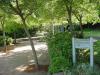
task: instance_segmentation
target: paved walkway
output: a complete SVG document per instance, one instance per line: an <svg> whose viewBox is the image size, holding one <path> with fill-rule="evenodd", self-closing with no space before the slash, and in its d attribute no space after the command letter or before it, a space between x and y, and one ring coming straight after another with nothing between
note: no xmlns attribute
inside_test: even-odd
<svg viewBox="0 0 100 75"><path fill-rule="evenodd" d="M28 41L23 41L25 42L19 42L22 44L18 44L15 48L15 49L10 51L8 55L7 55L4 53L0 53L0 75L47 75L47 73L43 72L29 73L23 72L23 66L33 63L34 63L32 52L31 48ZM48 54L47 50L47 46L46 43L42 42L39 42L35 41L35 49L36 49L39 62L39 64L40 64L44 65L49 64Z"/></svg>

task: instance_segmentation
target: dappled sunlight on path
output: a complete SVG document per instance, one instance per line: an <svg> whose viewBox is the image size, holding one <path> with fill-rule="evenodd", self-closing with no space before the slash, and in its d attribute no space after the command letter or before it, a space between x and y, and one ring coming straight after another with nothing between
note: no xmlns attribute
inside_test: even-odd
<svg viewBox="0 0 100 75"><path fill-rule="evenodd" d="M11 51L14 52L22 52L27 50L31 50L31 46L29 45L26 46L18 47ZM44 50L47 50L46 44L42 43L43 44L35 45L35 48L37 51L42 49L41 48Z"/></svg>
<svg viewBox="0 0 100 75"><path fill-rule="evenodd" d="M22 67L26 65L33 64L34 62L34 60L31 48L31 46L30 46L28 41L26 41L16 46L15 49L10 51L9 54L6 55L5 53L0 53L0 75L34 75L32 74L37 75L46 75L46 73L44 72L32 73L28 73L30 74L20 71L22 70L26 67ZM39 42L35 41L35 47L37 54L39 62L39 64L45 65L49 64L48 54L47 47L47 46L45 42Z"/></svg>

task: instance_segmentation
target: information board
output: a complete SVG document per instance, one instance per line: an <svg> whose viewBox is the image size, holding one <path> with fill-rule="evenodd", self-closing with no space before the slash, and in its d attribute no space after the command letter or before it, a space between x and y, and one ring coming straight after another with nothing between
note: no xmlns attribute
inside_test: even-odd
<svg viewBox="0 0 100 75"><path fill-rule="evenodd" d="M85 39L72 38L72 48L73 62L75 65L76 61L76 48L85 48L83 49L88 48L89 48L90 52L90 66L94 67L93 66L93 62L94 58L93 60L94 53L93 48L93 38Z"/></svg>

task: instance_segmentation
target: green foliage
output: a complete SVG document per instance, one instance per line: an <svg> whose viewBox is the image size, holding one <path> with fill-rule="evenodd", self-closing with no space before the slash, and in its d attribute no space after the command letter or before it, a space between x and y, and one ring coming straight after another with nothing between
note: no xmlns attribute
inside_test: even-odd
<svg viewBox="0 0 100 75"><path fill-rule="evenodd" d="M8 32L6 32L6 35L11 37L14 38L14 32L16 34L16 38L18 38L27 37L25 32L23 28L17 28L17 30ZM36 32L38 31L38 27L33 27L30 29L28 29L30 34L32 35L30 36L35 36Z"/></svg>
<svg viewBox="0 0 100 75"><path fill-rule="evenodd" d="M17 21L13 21L12 18L10 22L10 19L8 22L8 19L5 23L5 32L9 33L14 32L16 32L18 29L23 28L21 24L16 22Z"/></svg>
<svg viewBox="0 0 100 75"><path fill-rule="evenodd" d="M62 56L58 56L60 57L55 57L53 58L51 63L49 67L49 72L54 73L61 72L67 68L68 68L68 64L70 63L66 60L65 61L66 58Z"/></svg>
<svg viewBox="0 0 100 75"><path fill-rule="evenodd" d="M4 42L3 38L4 37L0 36L0 46L3 46Z"/></svg>
<svg viewBox="0 0 100 75"><path fill-rule="evenodd" d="M91 37L89 36L96 37L100 37L100 30L96 29L97 30L91 29L85 29L84 32L84 37ZM98 26L98 28L99 28L99 27Z"/></svg>
<svg viewBox="0 0 100 75"><path fill-rule="evenodd" d="M92 67L94 68L90 67L90 64L86 64L82 63L84 64L80 64L74 67L71 71L71 75L100 75L100 69L96 66Z"/></svg>
<svg viewBox="0 0 100 75"><path fill-rule="evenodd" d="M100 66L100 59L99 61L100 57L100 41L96 41L98 42L95 42L94 47L94 52L95 50L94 55L95 63Z"/></svg>
<svg viewBox="0 0 100 75"><path fill-rule="evenodd" d="M74 31L74 37L79 38L84 38L84 36L81 31Z"/></svg>
<svg viewBox="0 0 100 75"><path fill-rule="evenodd" d="M31 36L35 36L35 35L39 28L39 26L34 26L30 28L29 31L29 32Z"/></svg>
<svg viewBox="0 0 100 75"><path fill-rule="evenodd" d="M7 36L6 39L6 44L9 45L13 43L13 39L12 38ZM0 36L0 46L3 46L4 44L4 40L3 36Z"/></svg>
<svg viewBox="0 0 100 75"><path fill-rule="evenodd" d="M52 73L61 71L61 70L69 67L70 65L71 67L71 52L72 40L71 42L72 37L70 33L68 32L60 32L62 33L58 33L54 35L50 35L47 40L49 53L50 57L51 66L49 67L49 71Z"/></svg>
<svg viewBox="0 0 100 75"><path fill-rule="evenodd" d="M13 43L13 39L10 37L6 37L6 39L7 45L11 45Z"/></svg>

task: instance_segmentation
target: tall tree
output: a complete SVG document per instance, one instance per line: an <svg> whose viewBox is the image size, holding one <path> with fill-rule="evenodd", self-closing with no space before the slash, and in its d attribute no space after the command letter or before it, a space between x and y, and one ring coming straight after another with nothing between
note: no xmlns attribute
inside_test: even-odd
<svg viewBox="0 0 100 75"><path fill-rule="evenodd" d="M79 4L77 2L73 8L72 12L73 14L79 22L81 33L82 37L83 36L83 32L82 23L83 20L82 20L84 16L85 13L86 15L86 11L88 14L89 12L87 9L89 8L86 8L86 5L90 3L89 2L85 2L85 1Z"/></svg>
<svg viewBox="0 0 100 75"><path fill-rule="evenodd" d="M4 25L5 17L4 15L1 15L0 18L1 30L2 28L3 35L4 47L4 48L7 53L7 49L6 46L7 48L6 44L6 40L5 29L5 25L4 27L5 23Z"/></svg>
<svg viewBox="0 0 100 75"><path fill-rule="evenodd" d="M68 22L69 26L70 24L70 30L73 34L73 30L72 19L72 12L73 4L73 0L63 0L65 4L68 16L68 20L67 18Z"/></svg>
<svg viewBox="0 0 100 75"><path fill-rule="evenodd" d="M62 4L63 2L64 4L64 5L66 8L66 13L68 18L67 19L69 27L70 25L70 30L72 33L73 34L74 25L73 27L72 23L72 19L73 13L72 15L74 6L79 5L79 7L81 3L82 5L83 0L60 0Z"/></svg>
<svg viewBox="0 0 100 75"><path fill-rule="evenodd" d="M18 15L21 20L21 21L23 25L23 29L24 27L25 32L27 35L29 39L33 53L36 65L37 68L38 66L38 60L34 45L33 40L32 42L31 36L28 30L27 26L27 22L26 21L28 17L34 13L36 13L37 12L36 7L37 6L36 3L37 5L36 0L0 0L1 5L1 9L2 8L7 10L3 10L10 13L11 14Z"/></svg>

